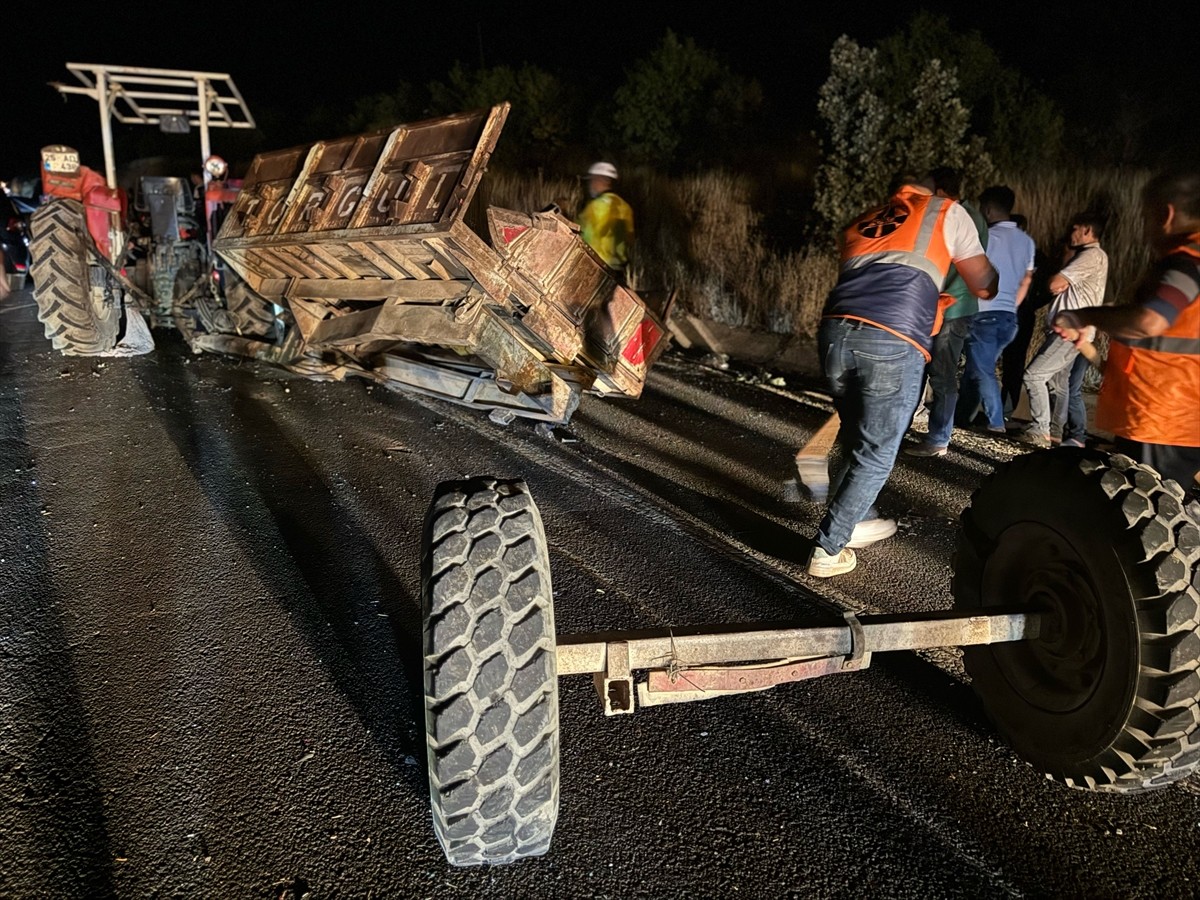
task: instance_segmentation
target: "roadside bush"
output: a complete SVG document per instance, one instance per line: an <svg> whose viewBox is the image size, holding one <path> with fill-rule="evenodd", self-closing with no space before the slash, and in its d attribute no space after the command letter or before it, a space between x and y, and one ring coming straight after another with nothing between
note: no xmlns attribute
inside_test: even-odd
<svg viewBox="0 0 1200 900"><path fill-rule="evenodd" d="M777 249L753 200L758 188L755 175L713 171L671 178L654 170L634 168L624 175L618 190L635 208L636 238L631 274L632 287L650 291L677 291L676 309L723 323L779 333L814 336L826 295L837 279L837 253L817 243L797 249ZM1052 266L1072 215L1082 209L1103 211L1109 220L1103 244L1111 260L1107 302L1128 302L1151 262L1142 238L1139 195L1148 172L1124 170L1063 170L1000 177L1017 191L1017 211L1028 217L1030 235ZM574 217L583 200L581 179L489 170L467 220L481 234L487 234L483 211L490 204L532 212L556 202L568 217Z"/></svg>

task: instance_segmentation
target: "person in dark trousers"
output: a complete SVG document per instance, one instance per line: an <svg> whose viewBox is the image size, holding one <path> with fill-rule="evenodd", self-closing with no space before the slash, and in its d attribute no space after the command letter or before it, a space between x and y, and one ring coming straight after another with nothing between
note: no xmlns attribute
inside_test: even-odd
<svg viewBox="0 0 1200 900"><path fill-rule="evenodd" d="M841 272L827 299L817 337L823 368L840 422L841 465L831 482L830 501L817 530L806 572L815 577L829 577L852 571L857 563L853 546L864 546L896 533L896 521L877 517L873 506L893 467L899 447L915 413L924 372L945 305L940 291L953 264L977 297L995 296L998 275L985 254L974 223L960 203L934 195L932 178L920 179L910 174L895 179L887 203L864 212L844 230L840 243Z"/></svg>
<svg viewBox="0 0 1200 900"><path fill-rule="evenodd" d="M981 300L979 313L974 317L966 347L965 377L971 390L962 392L968 397L967 420L973 419L974 403L982 404L987 431L1006 435L1005 417L996 370L1002 352L1011 342L1017 333L1017 310L1025 298L1034 270L1035 245L1032 239L1011 220L1015 199L1015 192L1004 184L987 187L980 195L980 209L989 224L987 257L999 275L999 288L993 300Z"/></svg>
<svg viewBox="0 0 1200 900"><path fill-rule="evenodd" d="M1024 371L1036 327L1039 311L1048 306L1054 299L1047 284L1055 265L1040 249L1035 248L1035 269L1026 297L1017 310L1017 334L1001 354L1000 365L1001 396L1006 420L1013 416L1020 404L1023 390ZM1028 220L1023 214L1013 214L1011 218L1023 232L1028 233ZM1061 250L1055 260L1064 261L1070 255L1065 238Z"/></svg>

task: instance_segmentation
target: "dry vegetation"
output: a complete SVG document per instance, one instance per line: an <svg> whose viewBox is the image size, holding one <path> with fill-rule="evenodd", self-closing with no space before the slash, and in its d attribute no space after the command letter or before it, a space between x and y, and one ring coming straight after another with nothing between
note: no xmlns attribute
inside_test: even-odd
<svg viewBox="0 0 1200 900"><path fill-rule="evenodd" d="M753 203L753 176L713 171L674 179L648 172L628 172L619 189L635 210L638 241L630 280L635 288L678 291L677 308L724 323L774 332L812 336L815 332L824 299L836 279L837 263L831 254L813 249L774 251ZM1087 208L1104 212L1110 220L1103 244L1111 259L1107 302L1127 302L1150 261L1143 242L1137 197L1147 174L1140 171L1050 171L1048 172L1007 179L1017 194L1017 211L1027 217L1029 232L1048 261L1053 256L1073 214ZM567 216L574 216L583 200L583 186L578 178L527 176L491 171L484 180L471 215L476 217L487 204L533 212L555 202Z"/></svg>

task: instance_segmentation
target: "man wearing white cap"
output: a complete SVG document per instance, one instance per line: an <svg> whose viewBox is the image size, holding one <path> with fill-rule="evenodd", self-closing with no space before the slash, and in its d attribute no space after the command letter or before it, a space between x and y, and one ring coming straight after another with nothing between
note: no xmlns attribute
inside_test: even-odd
<svg viewBox="0 0 1200 900"><path fill-rule="evenodd" d="M633 213L629 205L611 189L619 178L617 168L610 162L595 162L587 172L587 190L589 199L577 218L581 238L596 252L613 272L619 282L624 284L634 233Z"/></svg>

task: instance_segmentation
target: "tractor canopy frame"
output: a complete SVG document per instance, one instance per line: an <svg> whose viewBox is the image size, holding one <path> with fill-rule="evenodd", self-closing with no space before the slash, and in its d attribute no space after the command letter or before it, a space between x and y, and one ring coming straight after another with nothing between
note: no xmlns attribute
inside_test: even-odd
<svg viewBox="0 0 1200 900"><path fill-rule="evenodd" d="M185 133L193 127L199 128L201 144L201 163L211 155L210 128L254 129L256 124L231 76L227 73L120 66L68 62L67 69L77 78L78 85L52 81L49 85L64 95L76 94L90 97L98 103L103 140L106 179L110 189L116 189L116 173L112 136L112 119L121 124L157 125L163 131ZM205 171L206 186L211 176Z"/></svg>

